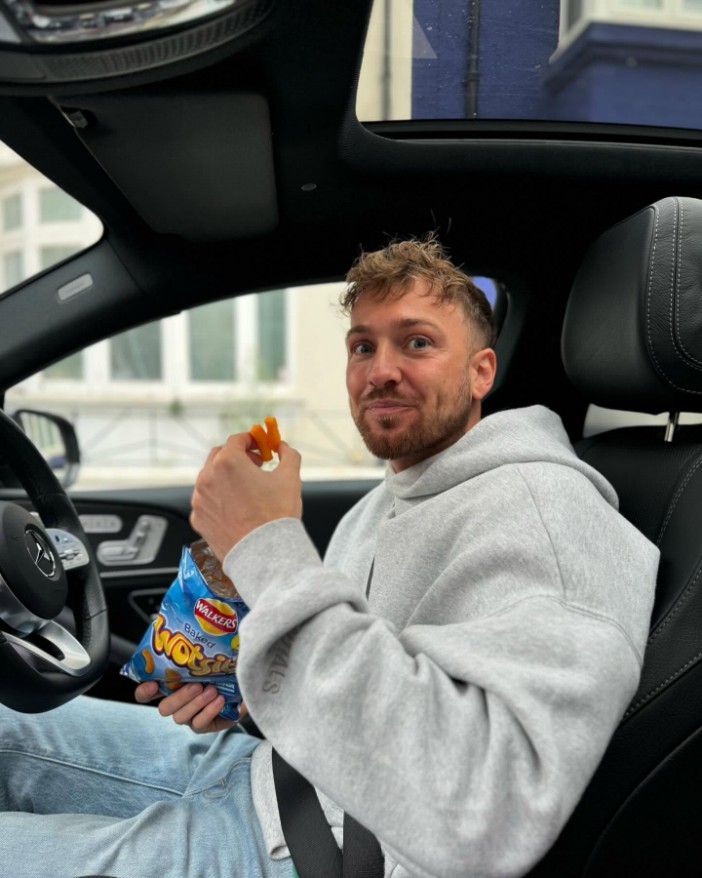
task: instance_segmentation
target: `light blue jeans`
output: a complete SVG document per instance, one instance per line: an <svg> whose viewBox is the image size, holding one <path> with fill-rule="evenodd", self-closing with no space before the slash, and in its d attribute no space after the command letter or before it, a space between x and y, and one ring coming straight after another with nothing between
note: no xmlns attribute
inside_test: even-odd
<svg viewBox="0 0 702 878"><path fill-rule="evenodd" d="M41 714L18 714L0 705L0 872L4 878L76 878L87 875L108 875L117 878L291 878L291 860L272 861L267 855L252 801L250 779L250 756L260 740L235 730L202 736L161 717L154 708L81 697L55 710Z"/></svg>

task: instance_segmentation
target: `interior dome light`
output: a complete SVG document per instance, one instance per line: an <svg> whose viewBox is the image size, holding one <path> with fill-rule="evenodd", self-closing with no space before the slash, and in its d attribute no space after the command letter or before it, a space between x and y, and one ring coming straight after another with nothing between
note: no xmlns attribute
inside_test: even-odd
<svg viewBox="0 0 702 878"><path fill-rule="evenodd" d="M142 34L146 35L164 28L171 28L189 24L225 12L238 4L239 0L104 0L96 2L62 2L58 0L5 0L4 4L9 20L25 38L21 41L56 46ZM0 41L13 42L18 39L8 39L7 29L0 28Z"/></svg>

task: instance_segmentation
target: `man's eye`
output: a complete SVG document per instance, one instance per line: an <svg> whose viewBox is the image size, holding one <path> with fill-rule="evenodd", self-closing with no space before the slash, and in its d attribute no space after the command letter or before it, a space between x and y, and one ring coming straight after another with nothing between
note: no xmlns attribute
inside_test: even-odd
<svg viewBox="0 0 702 878"><path fill-rule="evenodd" d="M423 337L417 337L410 340L409 347L415 350L420 350L425 348L429 346L429 340Z"/></svg>
<svg viewBox="0 0 702 878"><path fill-rule="evenodd" d="M365 342L359 342L351 345L351 353L356 354L365 354L370 353L371 349L370 345Z"/></svg>

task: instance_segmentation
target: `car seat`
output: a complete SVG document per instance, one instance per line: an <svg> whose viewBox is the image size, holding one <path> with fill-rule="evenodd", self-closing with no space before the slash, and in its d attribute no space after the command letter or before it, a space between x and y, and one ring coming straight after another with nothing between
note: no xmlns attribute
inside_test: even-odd
<svg viewBox="0 0 702 878"><path fill-rule="evenodd" d="M661 549L661 557L654 608L640 685L617 730L596 773L554 847L530 874L534 878L577 876L697 876L702 869L702 539L702 426L678 426L678 412L702 412L702 200L670 196L649 206L602 234L589 249L575 278L565 316L562 340L563 365L571 382L587 401L607 408L650 413L670 412L668 427L621 427L578 442L578 454L603 474L618 492L621 512Z"/></svg>

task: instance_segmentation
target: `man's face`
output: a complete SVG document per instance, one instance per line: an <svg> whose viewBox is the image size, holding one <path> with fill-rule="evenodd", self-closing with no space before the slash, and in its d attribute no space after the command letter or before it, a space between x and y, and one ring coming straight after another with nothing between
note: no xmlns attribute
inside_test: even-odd
<svg viewBox="0 0 702 878"><path fill-rule="evenodd" d="M450 446L480 419L479 401L490 388L494 374L494 354L489 350L476 351L468 318L460 305L442 302L431 293L426 281L414 281L402 295L378 299L370 290L363 293L351 312L351 327L347 336L348 359L346 377L352 416L367 447L375 456L392 461L395 470L400 471Z"/></svg>

